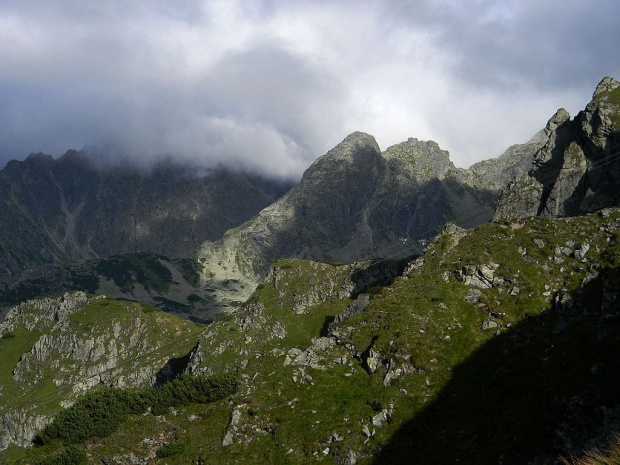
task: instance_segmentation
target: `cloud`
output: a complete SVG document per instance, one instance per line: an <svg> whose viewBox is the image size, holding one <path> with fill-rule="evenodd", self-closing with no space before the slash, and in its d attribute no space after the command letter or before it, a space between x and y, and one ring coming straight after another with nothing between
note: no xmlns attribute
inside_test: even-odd
<svg viewBox="0 0 620 465"><path fill-rule="evenodd" d="M383 148L411 137L436 140L460 167L499 154L511 144L528 140L561 105L574 113L584 106L600 77L620 74L617 47L620 30L612 25L620 9L614 0L596 2L556 1L374 1L307 2L295 1L132 1L85 2L78 0L5 0L0 6L0 162L22 158L34 150L60 155L66 150L96 144L116 146L143 165L166 155L206 166L220 164L285 177L298 177L310 163L356 129L371 133Z"/></svg>

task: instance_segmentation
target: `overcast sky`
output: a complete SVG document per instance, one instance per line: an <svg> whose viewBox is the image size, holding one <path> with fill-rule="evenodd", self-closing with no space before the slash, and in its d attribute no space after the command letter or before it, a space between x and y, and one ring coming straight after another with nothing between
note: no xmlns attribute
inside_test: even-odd
<svg viewBox="0 0 620 465"><path fill-rule="evenodd" d="M43 151L55 156L90 145L112 145L145 164L165 154L207 166L220 163L279 176L298 177L310 163L357 129L374 135L382 149L411 137L436 140L459 167L500 154L510 145L527 141L562 106L574 116L590 99L596 84L607 74L620 79L620 2L616 0L427 0L344 1L72 0L0 0L0 168L10 159L23 159L31 152Z"/></svg>

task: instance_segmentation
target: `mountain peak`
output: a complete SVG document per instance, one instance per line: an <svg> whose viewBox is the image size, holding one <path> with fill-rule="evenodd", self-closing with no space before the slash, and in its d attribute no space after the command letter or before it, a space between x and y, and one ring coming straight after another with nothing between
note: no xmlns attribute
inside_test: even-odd
<svg viewBox="0 0 620 465"><path fill-rule="evenodd" d="M619 87L620 87L620 82L609 76L606 76L600 81L595 90L593 95L593 99L597 99L600 95L611 92Z"/></svg>
<svg viewBox="0 0 620 465"><path fill-rule="evenodd" d="M442 150L436 142L431 140L427 141L419 140L416 138L410 138L405 142L394 145L390 147L383 153L383 157L391 164L398 164L402 170L407 171L412 177L421 181L433 178L444 179L447 173L456 168L450 160L448 151Z"/></svg>
<svg viewBox="0 0 620 465"><path fill-rule="evenodd" d="M339 144L324 155L316 159L314 163L307 169L303 176L304 180L310 177L327 177L330 172L338 171L344 169L350 169L351 166L373 166L380 163L381 154L380 149L374 137L368 134L361 132L353 132L348 136Z"/></svg>
<svg viewBox="0 0 620 465"><path fill-rule="evenodd" d="M364 132L357 131L348 135L343 141L320 158L339 156L350 156L357 150L361 148L371 149L378 154L380 153L380 149L374 137Z"/></svg>
<svg viewBox="0 0 620 465"><path fill-rule="evenodd" d="M53 158L51 155L40 152L35 153L33 152L28 155L25 160L27 162L44 162L42 161L48 162L53 160Z"/></svg>
<svg viewBox="0 0 620 465"><path fill-rule="evenodd" d="M558 126L562 125L571 118L569 112L563 108L559 108L556 112L548 121L545 128L545 132L547 136L556 130Z"/></svg>

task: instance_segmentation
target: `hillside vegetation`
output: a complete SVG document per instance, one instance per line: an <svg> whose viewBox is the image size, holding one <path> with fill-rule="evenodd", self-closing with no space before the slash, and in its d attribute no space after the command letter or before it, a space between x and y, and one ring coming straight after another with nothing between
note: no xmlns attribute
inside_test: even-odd
<svg viewBox="0 0 620 465"><path fill-rule="evenodd" d="M620 210L608 209L595 214L567 219L533 218L489 223L468 231L449 224L422 257L411 262L405 272L390 285L365 289L351 297L351 284L358 272L349 265L323 264L299 260L280 260L244 307L204 329L187 360L187 374L217 376L236 371L239 389L227 402L182 405L160 415L132 415L108 438L90 438L78 446L90 463L329 463L356 464L413 463L553 463L560 457L579 456L596 447L604 447L620 424L620 363L616 355L620 347L620 315L616 297L620 286ZM15 463L35 463L43 450L12 448L3 453Z"/></svg>

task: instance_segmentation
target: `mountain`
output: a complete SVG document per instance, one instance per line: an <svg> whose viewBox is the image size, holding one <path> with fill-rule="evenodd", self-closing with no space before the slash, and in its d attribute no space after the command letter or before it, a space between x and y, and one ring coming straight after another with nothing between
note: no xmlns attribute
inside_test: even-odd
<svg viewBox="0 0 620 465"><path fill-rule="evenodd" d="M270 264L280 257L299 258L325 262L349 262L370 257L402 257L422 252L425 241L434 237L446 221L454 220L462 226L470 227L491 219L499 190L489 181L480 189L475 181L487 176L480 170L472 174L456 168L449 159L449 155L434 142L414 139L392 146L382 153L372 136L358 132L350 135L344 141L314 162L304 174L301 182L280 199L264 209L255 217L240 226L229 231L219 241L206 241L198 251L197 258L204 268L203 274L215 290L216 302L243 301L248 298L255 286L264 279ZM232 281L239 286L221 286Z"/></svg>
<svg viewBox="0 0 620 465"><path fill-rule="evenodd" d="M129 252L150 252L174 258L192 256L204 239L216 240L227 230L242 223L285 193L291 184L265 179L258 176L222 170L201 174L187 167L168 162L160 164L145 172L126 166L100 168L83 152L69 151L58 159L40 153L31 155L23 162L11 161L0 173L0 216L3 220L0 226L0 282L12 282L24 272L43 265L72 263L82 260Z"/></svg>
<svg viewBox="0 0 620 465"><path fill-rule="evenodd" d="M467 170L461 170L461 175L465 177L467 185L474 185L483 186L494 193L499 194L515 176L521 175L527 172L531 165L534 156L547 141L547 137L544 130L540 130L531 140L523 144L517 144L510 147L499 157L487 159L474 164ZM497 199L494 199L494 206L497 207Z"/></svg>
<svg viewBox="0 0 620 465"><path fill-rule="evenodd" d="M322 460L339 464L404 463L488 463L553 464L561 457L604 445L620 425L620 396L617 389L620 309L617 298L619 285L620 209L607 209L595 214L563 219L536 218L505 220L464 230L451 223L393 283L354 292L358 271L350 266L291 259L277 261L246 306L205 328L191 327L171 316L133 304L79 295L24 303L14 311L0 328L0 353L5 363L3 407L11 409L12 426L29 417L40 429L85 389L90 389L85 401L64 411L71 416L104 395L75 373L92 372L98 385L128 386L116 396L131 399L138 386L147 386L170 357L185 360L176 365L188 375L214 377L236 372L238 391L210 404L191 402L151 414L128 414L118 425L70 445L56 440L29 449L10 447L0 457L5 463L35 463L43 457L81 452L92 463L147 463L169 453L168 463L308 463ZM136 325L147 337L123 338L123 321ZM34 432L4 427L4 438L16 431L23 445ZM20 400L40 397L49 388L53 395L48 402ZM105 364L108 347L120 355ZM62 389L50 388L49 382L58 379ZM74 430L81 430L83 420L75 420ZM27 382L34 375L34 391ZM134 371L145 376L129 378ZM174 394L178 384L167 389Z"/></svg>
<svg viewBox="0 0 620 465"><path fill-rule="evenodd" d="M91 149L80 152L70 151L57 160L43 154L33 154L23 162L10 162L0 174L0 213L7 220L0 229L0 266L5 270L0 276L0 315L13 304L38 295L56 294L74 290L103 293L118 298L143 301L199 321L208 321L245 301L265 275L271 262L282 256L324 261L350 262L373 256L403 257L422 252L425 242L437 233L445 221L454 220L467 228L490 219L501 189L509 177L530 162L541 138L511 148L501 157L474 165L470 170L457 169L435 142L412 139L381 152L371 136L356 132L317 161L305 172L302 182L280 201L273 203L292 185L220 169L198 176L191 168L164 162L145 172L128 166L102 165L94 158L102 155ZM169 284L152 287L146 276L169 280ZM109 261L117 261L124 274L110 272ZM201 277L188 279L187 271L202 268ZM178 258L196 257L194 264Z"/></svg>
<svg viewBox="0 0 620 465"><path fill-rule="evenodd" d="M495 217L523 217L535 215L552 216L572 216L594 211L606 207L620 205L620 191L618 187L620 180L620 82L607 76L598 85L589 104L573 120L565 109L560 109L549 121L545 129L546 143L536 152L529 173L516 176L502 193Z"/></svg>
<svg viewBox="0 0 620 465"><path fill-rule="evenodd" d="M542 132L525 144L512 147L502 156L465 170L455 168L435 142L412 139L381 152L371 135L355 132L309 167L299 184L244 223L200 245L195 260L135 251L66 264L60 251L40 274L4 288L19 299L62 281L94 291L111 290L123 299L76 292L30 300L11 309L0 328L0 462L45 465L65 463L314 463L321 460L338 464L453 463L553 464L605 446L620 428L620 325L620 209L618 205L618 82L606 77L596 89L592 102L574 120L560 109ZM47 232L21 241L53 240L80 255L74 230L86 207L69 200L73 189L66 187L55 196L61 212L55 224L34 202L24 217ZM203 305L201 311L227 313L207 326L191 323L144 304L123 300L130 297L172 305ZM22 177L32 198L45 183L69 172L45 168ZM22 163L52 165L58 162L39 154ZM93 169L93 181L109 171ZM81 178L76 177L65 186L80 187ZM38 224L34 212L48 219Z"/></svg>
<svg viewBox="0 0 620 465"><path fill-rule="evenodd" d="M70 264L47 265L22 274L19 281L4 287L0 296L0 312L2 316L14 305L39 296L60 295L73 290L81 291L91 294L104 294L114 298L147 303L190 320L206 323L213 320L216 315L209 311L211 295L201 282L199 272L200 268L195 260L187 258L172 259L164 256L145 252L135 252L108 256L98 259L85 260Z"/></svg>

